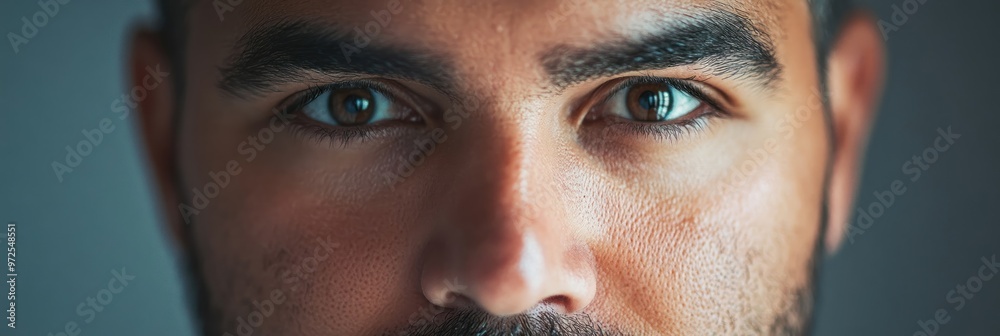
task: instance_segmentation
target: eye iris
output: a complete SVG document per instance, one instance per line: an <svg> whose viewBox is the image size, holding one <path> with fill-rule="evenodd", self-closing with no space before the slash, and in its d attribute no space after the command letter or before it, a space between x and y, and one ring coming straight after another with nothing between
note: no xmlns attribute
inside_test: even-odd
<svg viewBox="0 0 1000 336"><path fill-rule="evenodd" d="M673 98L670 93L670 88L664 84L644 84L631 88L628 94L628 106L630 115L638 121L645 121L652 122L665 120L668 116L672 106Z"/></svg>
<svg viewBox="0 0 1000 336"><path fill-rule="evenodd" d="M366 99L362 97L355 95L349 95L345 100L345 108L347 112L355 115L360 113L366 110L370 102Z"/></svg>
<svg viewBox="0 0 1000 336"><path fill-rule="evenodd" d="M331 115L336 122L343 126L354 126L364 124L370 121L374 115L375 105L372 93L366 89L341 89L331 93L329 104Z"/></svg>

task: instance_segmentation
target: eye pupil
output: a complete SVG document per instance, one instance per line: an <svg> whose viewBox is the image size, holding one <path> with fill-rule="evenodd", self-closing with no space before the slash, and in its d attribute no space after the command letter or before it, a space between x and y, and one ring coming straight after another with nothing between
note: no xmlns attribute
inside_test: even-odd
<svg viewBox="0 0 1000 336"><path fill-rule="evenodd" d="M354 126L367 123L373 118L375 107L372 93L367 89L338 89L331 94L329 103L331 115L336 122L343 126Z"/></svg>
<svg viewBox="0 0 1000 336"><path fill-rule="evenodd" d="M629 113L638 121L654 122L666 120L672 108L672 97L670 93L670 88L664 84L647 84L643 85L639 85L631 89L628 94L628 103Z"/></svg>
<svg viewBox="0 0 1000 336"><path fill-rule="evenodd" d="M355 95L351 95L344 99L345 108L347 112L353 114L357 114L362 112L367 109L367 108L370 103L368 99Z"/></svg>
<svg viewBox="0 0 1000 336"><path fill-rule="evenodd" d="M660 95L654 92L650 91L644 91L639 98L639 103L641 108L645 110L657 109L659 106Z"/></svg>

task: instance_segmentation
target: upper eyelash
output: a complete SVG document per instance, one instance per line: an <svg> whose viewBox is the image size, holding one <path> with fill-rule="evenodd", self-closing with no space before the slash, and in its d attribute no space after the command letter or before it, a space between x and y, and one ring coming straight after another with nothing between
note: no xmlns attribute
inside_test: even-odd
<svg viewBox="0 0 1000 336"><path fill-rule="evenodd" d="M318 86L313 86L303 91L300 96L295 98L282 109L287 113L292 113L297 112L326 92L339 88L352 87L363 88L376 91L384 96L391 103L398 103L396 95L391 88L384 84L370 80L362 79L360 80L355 80L339 83L322 85Z"/></svg>
<svg viewBox="0 0 1000 336"><path fill-rule="evenodd" d="M723 111L721 105L713 98L708 95L702 90L692 85L688 81L672 78L651 76L649 75L641 75L643 76L628 77L614 84L609 94L605 95L602 99L599 105L607 104L608 100L617 95L620 91L637 84L661 83L665 83L683 92L692 96L709 105L718 111Z"/></svg>
<svg viewBox="0 0 1000 336"><path fill-rule="evenodd" d="M698 88L684 80L672 78L645 75L626 78L616 83L612 87L596 106L606 105L610 99L618 94L623 90L636 84L655 83L665 83L678 90L694 97L711 107L712 111L694 119L672 124L639 124L627 126L631 132L660 137L666 140L677 140L687 132L692 132L704 129L707 125L706 117L726 115L720 105L711 97ZM392 103L398 103L397 96L389 86L376 81L362 79L310 87L286 105L283 109L286 113L296 113L323 94L331 90L347 87L358 87L377 91ZM375 127L365 126L333 129L312 123L296 125L293 132L302 136L310 136L320 140L337 140L342 147L357 139L368 139L376 136L376 132L385 131Z"/></svg>
<svg viewBox="0 0 1000 336"><path fill-rule="evenodd" d="M694 97L709 106L709 111L695 118L672 123L647 123L625 122L612 122L604 126L606 131L611 127L623 127L631 133L655 137L662 140L673 141L679 140L688 133L704 130L708 127L711 117L724 117L728 115L717 102L703 91L685 80L644 75L626 78L614 84L601 100L590 109L601 108L607 105L611 99L621 93L621 91L638 84L657 83L665 83L678 90Z"/></svg>
<svg viewBox="0 0 1000 336"><path fill-rule="evenodd" d="M386 130L375 127L367 126L340 127L329 125L325 126L319 125L306 116L306 121L298 121L292 127L292 134L300 137L313 139L319 142L330 140L332 144L338 144L342 147L346 147L350 142L359 139L363 141L374 137ZM306 106L327 92L339 88L352 87L363 88L375 91L381 94L391 103L397 103L397 95L386 85L372 80L354 80L346 82L314 86L303 91L279 109L286 113L298 113Z"/></svg>

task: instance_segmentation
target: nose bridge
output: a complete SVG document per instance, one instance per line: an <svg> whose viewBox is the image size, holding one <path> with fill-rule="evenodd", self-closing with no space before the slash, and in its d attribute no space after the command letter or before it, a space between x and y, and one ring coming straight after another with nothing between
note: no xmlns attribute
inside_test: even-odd
<svg viewBox="0 0 1000 336"><path fill-rule="evenodd" d="M572 238L563 228L567 219L558 217L562 207L556 195L545 195L552 189L537 186L553 182L553 165L541 164L541 157L548 140L538 135L537 119L509 109L526 108L518 104L493 104L470 117L467 125L453 133L457 145L449 150L449 155L463 158L455 163L463 166L450 178L442 208L437 209L437 232L427 254L422 284L426 297L436 304L449 305L449 297L460 296L491 313L499 315L517 314L539 304L554 300L566 310L579 308L590 295L585 285L593 282L569 279L562 273L589 274L579 271L567 272L569 263L564 259ZM454 286L442 286L445 280L463 282L463 290L455 290Z"/></svg>
<svg viewBox="0 0 1000 336"><path fill-rule="evenodd" d="M505 216L516 215L525 210L529 193L528 187L541 177L548 174L543 165L539 165L538 154L544 150L544 139L538 135L539 118L528 112L531 104L527 99L520 102L495 96L485 104L481 104L479 110L472 112L466 126L455 130L455 135L461 145L459 149L463 158L462 168L451 187L453 194L474 193L487 200L464 197L456 201L477 203L472 208L485 207L484 212L503 212L491 214L501 219Z"/></svg>
<svg viewBox="0 0 1000 336"><path fill-rule="evenodd" d="M514 105L493 102L485 106L468 126L456 135L459 139L463 167L453 178L447 195L455 206L447 210L444 230L452 231L458 240L455 244L464 251L491 250L482 257L492 258L494 263L516 262L518 251L523 247L525 235L538 228L532 228L533 220L527 217L535 211L529 200L528 187L541 172L533 171L542 168L532 164L533 153L537 151L537 137L533 137L530 122L520 123L516 116L512 117L509 109L518 108Z"/></svg>

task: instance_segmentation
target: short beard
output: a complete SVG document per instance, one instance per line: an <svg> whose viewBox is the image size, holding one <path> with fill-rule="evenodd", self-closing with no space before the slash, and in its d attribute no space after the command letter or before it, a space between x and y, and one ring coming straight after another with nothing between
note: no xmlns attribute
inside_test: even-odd
<svg viewBox="0 0 1000 336"><path fill-rule="evenodd" d="M629 335L634 334L612 326L604 325L583 313L568 315L561 314L548 310L542 310L536 313L515 315L506 317L496 317L476 308L469 309L446 310L424 324L388 333L384 335L441 335L445 336L470 335L492 336L547 335ZM741 335L777 335L786 336L809 335L812 329L813 311L817 293L817 283L823 256L827 209L824 198L819 233L815 239L813 254L808 262L806 282L789 293L778 314L769 318L762 318L753 311L746 311L740 316L730 316L728 321L743 321L735 324L716 326L726 334ZM746 307L753 309L754 303L747 303Z"/></svg>
<svg viewBox="0 0 1000 336"><path fill-rule="evenodd" d="M426 324L409 328L398 332L387 333L386 335L440 335L444 336L473 335L491 336L538 335L548 335L552 336L565 335L627 335L621 331L603 326L584 314L563 315L547 310L530 314L522 314L506 317L496 317L477 309L448 310Z"/></svg>
<svg viewBox="0 0 1000 336"><path fill-rule="evenodd" d="M583 313L567 315L545 310L530 314L522 314L506 317L495 317L481 310L473 308L456 310L450 309L439 314L425 324L388 332L383 335L473 335L484 336L503 335L507 336L532 335L606 335L611 336L636 334L616 327L604 325ZM813 311L817 297L818 281L825 249L825 240L828 224L828 202L825 196L821 202L821 214L818 233L814 240L813 254L808 261L806 283L792 291L779 314L767 320L754 316L754 312L749 310L742 316L730 316L728 321L744 321L740 323L718 326L728 335L778 335L785 336L808 335L812 333ZM197 300L198 315L203 335L220 335L224 329L222 307L213 305L210 301L197 250L192 250L187 254L191 280L198 291ZM828 164L823 194L828 195L830 168ZM185 227L187 238L193 240L193 229ZM754 307L754 303L748 303L747 308ZM703 329L701 334L712 334Z"/></svg>
<svg viewBox="0 0 1000 336"><path fill-rule="evenodd" d="M502 317L496 317L477 309L447 310L430 321L422 325L384 334L385 335L411 335L415 336L430 335L455 336L464 335L498 336L543 335L551 336L566 335L599 335L604 336L633 334L599 323L586 314L563 315L551 311ZM811 329L812 315L815 291L812 280L804 286L795 290L790 302L785 303L785 309L777 316L767 321L753 319L753 312L745 312L747 316L733 316L730 320L745 322L727 326L718 326L722 330L727 330L724 334L743 335L808 335Z"/></svg>
<svg viewBox="0 0 1000 336"><path fill-rule="evenodd" d="M506 336L533 335L636 335L622 326L603 324L584 313L566 315L542 308L536 312L505 317L496 317L477 308L448 309L438 314L424 324L387 332L382 335L478 335L485 336L502 335ZM702 334L745 335L780 335L785 336L808 335L812 332L813 310L817 293L817 282L824 249L824 238L827 224L824 219L820 225L820 233L816 239L814 251L808 263L806 282L788 293L778 314L764 317L752 309L767 305L763 303L744 302L743 311L723 319L722 325L715 326L719 333L701 329ZM197 266L199 260L196 253L190 253L189 264L191 268L195 287L199 289L198 304L203 335L220 335L225 326L219 322L233 318L223 318L225 309L210 302L202 274ZM826 209L824 202L823 213L825 219Z"/></svg>

